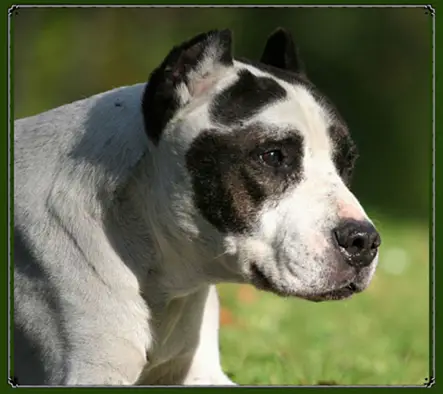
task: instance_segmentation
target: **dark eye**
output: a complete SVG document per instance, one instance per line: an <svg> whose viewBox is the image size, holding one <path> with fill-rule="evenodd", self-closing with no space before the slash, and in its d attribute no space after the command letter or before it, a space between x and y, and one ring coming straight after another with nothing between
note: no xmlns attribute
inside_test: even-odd
<svg viewBox="0 0 443 394"><path fill-rule="evenodd" d="M284 156L281 150L270 150L259 155L261 161L267 165L273 167L279 167L283 164L284 158Z"/></svg>

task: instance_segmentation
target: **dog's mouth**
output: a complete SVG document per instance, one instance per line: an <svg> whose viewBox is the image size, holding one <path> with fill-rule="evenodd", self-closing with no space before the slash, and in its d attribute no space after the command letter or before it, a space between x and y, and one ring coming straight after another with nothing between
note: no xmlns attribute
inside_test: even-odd
<svg viewBox="0 0 443 394"><path fill-rule="evenodd" d="M260 290L271 292L283 297L287 297L292 295L306 300L316 302L336 300L342 300L350 297L354 294L363 291L355 282L351 282L337 289L321 293L303 294L293 294L276 287L274 283L264 274L256 264L251 264L251 279L254 286Z"/></svg>
<svg viewBox="0 0 443 394"><path fill-rule="evenodd" d="M361 291L355 283L351 282L345 286L334 290L322 293L305 295L301 295L298 297L305 299L309 301L319 302L323 301L342 300L351 297L352 295Z"/></svg>
<svg viewBox="0 0 443 394"><path fill-rule="evenodd" d="M289 296L289 294L278 289L272 281L268 279L267 275L264 274L254 262L251 266L251 279L254 286L260 290L267 291L274 293L280 296Z"/></svg>

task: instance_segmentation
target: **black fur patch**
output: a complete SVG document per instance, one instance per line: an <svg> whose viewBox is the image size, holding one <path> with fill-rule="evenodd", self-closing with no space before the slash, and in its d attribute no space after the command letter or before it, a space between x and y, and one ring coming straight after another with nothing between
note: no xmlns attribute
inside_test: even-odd
<svg viewBox="0 0 443 394"><path fill-rule="evenodd" d="M302 171L303 139L295 132L288 133L286 138L279 140L272 139L272 130L265 130L263 125L256 124L243 129L233 130L228 134L220 132L214 129L204 131L194 140L186 156L186 164L192 179L195 204L205 218L220 231L238 233L247 231L255 220L257 212L264 201L277 197L291 185L295 184L301 179ZM281 149L287 159L286 165L280 168L274 168L267 166L259 160L260 154L272 149Z"/></svg>
<svg viewBox="0 0 443 394"><path fill-rule="evenodd" d="M286 97L286 90L271 78L263 77L257 77L247 70L244 69L238 72L239 79L216 96L210 108L210 112L211 120L219 124L230 125L237 124L252 117L266 106L276 101Z"/></svg>

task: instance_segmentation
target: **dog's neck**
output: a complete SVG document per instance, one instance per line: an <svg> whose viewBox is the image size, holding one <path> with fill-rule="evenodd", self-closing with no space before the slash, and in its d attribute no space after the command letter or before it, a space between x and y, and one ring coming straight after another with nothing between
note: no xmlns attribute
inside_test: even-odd
<svg viewBox="0 0 443 394"><path fill-rule="evenodd" d="M174 224L174 218L165 218L166 214L152 196L152 189L153 179L151 171L155 167L152 162L151 152L148 150L135 170L136 173L123 188L119 191L106 225L111 242L122 260L134 273L139 282L141 291L146 297L154 296L159 298L146 300L151 305L164 305L173 299L193 294L203 287L217 283L226 282L237 283L242 282L241 274L235 271L233 257L230 262L222 250L214 246L205 247L191 239L179 231Z"/></svg>

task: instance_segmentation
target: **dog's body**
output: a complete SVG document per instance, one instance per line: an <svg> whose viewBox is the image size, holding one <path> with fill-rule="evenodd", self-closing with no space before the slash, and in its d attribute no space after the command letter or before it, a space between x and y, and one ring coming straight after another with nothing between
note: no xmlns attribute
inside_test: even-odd
<svg viewBox="0 0 443 394"><path fill-rule="evenodd" d="M229 32L203 34L173 50L151 77L149 83L120 88L15 122L14 279L14 372L19 384L79 385L182 384L233 384L221 370L218 345L218 301L214 285L221 282L250 283L262 289L312 300L339 299L366 288L374 271L379 239L361 207L345 185L353 164L351 139L333 108L325 105L302 74L289 36L280 30L269 39L259 66L231 59Z"/></svg>
<svg viewBox="0 0 443 394"><path fill-rule="evenodd" d="M135 382L149 359L145 380L151 384L170 384L183 381L185 373L189 383L225 383L218 359L218 303L214 287L196 284L204 278L182 280L181 276L188 274L179 270L163 275L150 260L156 258L150 235L137 244L146 235L144 226L137 227L138 218L131 212L134 207L125 204L123 199L117 203L107 199L116 194L118 187L131 182L134 168L141 161L149 161L146 138L140 111L140 104L144 84L118 89L35 116L15 123L15 307L15 373L20 384L130 384ZM186 370L191 364L199 341L200 327L204 332L206 344L201 348L205 366L215 370L203 370L208 376L186 374ZM124 245L116 245L125 236L134 250L127 252ZM178 253L170 259L172 264L180 264ZM168 289L170 285L172 291L163 295L160 289ZM162 288L160 281L168 282ZM138 278L144 278L142 286Z"/></svg>

